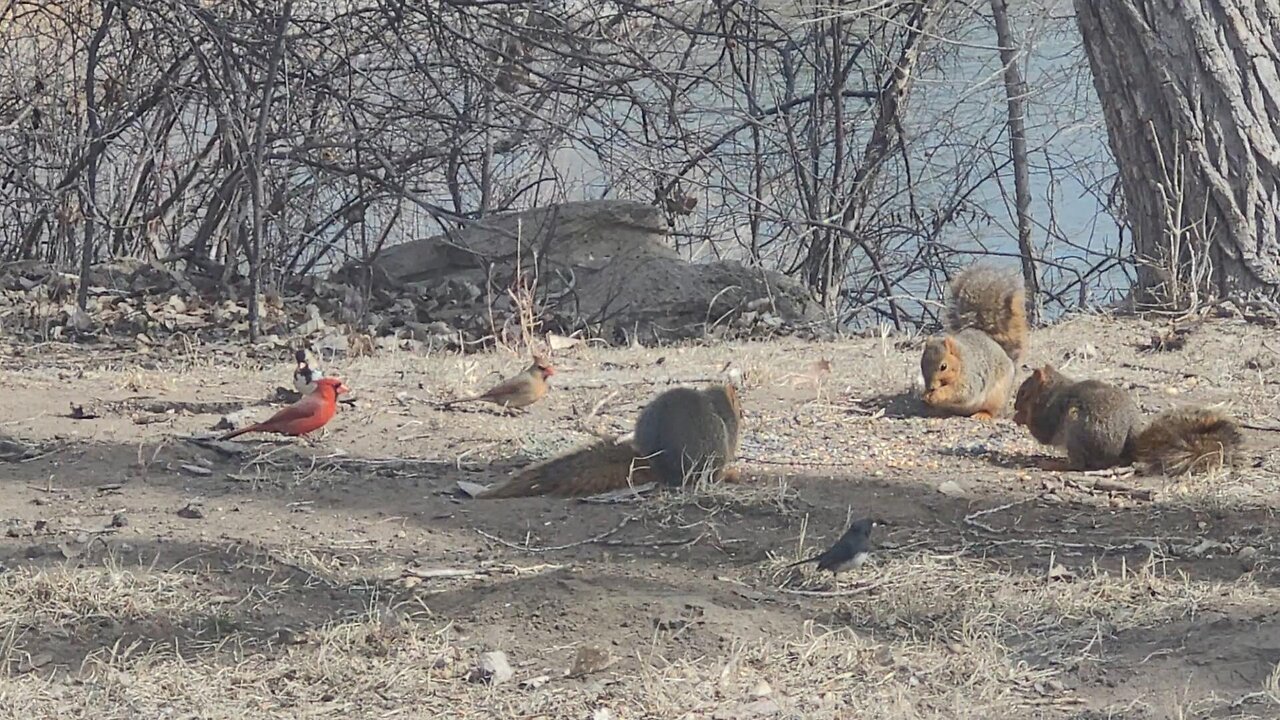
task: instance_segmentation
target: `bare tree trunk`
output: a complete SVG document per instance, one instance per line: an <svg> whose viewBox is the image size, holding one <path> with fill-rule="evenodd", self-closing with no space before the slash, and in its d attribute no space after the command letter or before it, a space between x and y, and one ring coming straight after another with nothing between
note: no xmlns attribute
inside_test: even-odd
<svg viewBox="0 0 1280 720"><path fill-rule="evenodd" d="M1240 297L1258 292L1274 298L1280 293L1280 76L1280 13L1266 9L1269 3L1226 3L1208 0L1073 0L1108 129L1111 148L1117 160L1138 268L1135 301L1183 310L1212 297Z"/></svg>
<svg viewBox="0 0 1280 720"><path fill-rule="evenodd" d="M102 129L97 105L96 88L99 49L106 36L117 2L113 0L107 0L103 5L103 12L100 24L90 41L87 50L85 81L85 96L89 142L86 187L82 196L82 204L85 227L80 259L80 279L77 294L77 305L82 310L87 309L88 281L94 250L94 236L97 208L97 179L99 160L104 143Z"/></svg>
<svg viewBox="0 0 1280 720"><path fill-rule="evenodd" d="M1025 122L1026 114L1025 101L1027 89L1017 64L1021 52L1014 40L1008 17L1008 0L991 0L991 4L1000 50L1007 101L1011 156L1014 170L1015 198L1019 248L1026 292L1026 307L1029 321L1034 324L1038 321L1039 286L1031 240L1032 224L1029 210L1031 199L1028 153Z"/></svg>
<svg viewBox="0 0 1280 720"><path fill-rule="evenodd" d="M862 246L886 297L892 297L892 284L878 252L868 247L862 239L864 216L886 158L901 146L902 138L899 132L904 103L911 88L924 44L932 37L937 20L939 3L929 0L915 3L905 15L906 37L888 82L881 88L876 118L863 153L862 163L854 173L845 211L841 219L842 232L854 243ZM902 318L897 302L889 301L889 313L895 329L902 329ZM842 265L847 265L847 258L841 258Z"/></svg>
<svg viewBox="0 0 1280 720"><path fill-rule="evenodd" d="M264 167L266 132L278 69L283 55L285 34L292 14L293 0L286 0L277 23L275 37L264 82L260 107L254 130L254 140L252 162L252 182L250 188L253 209L251 246L249 256L249 328L250 342L257 343L259 334L260 312L258 300L261 283L263 236L265 228L264 185Z"/></svg>

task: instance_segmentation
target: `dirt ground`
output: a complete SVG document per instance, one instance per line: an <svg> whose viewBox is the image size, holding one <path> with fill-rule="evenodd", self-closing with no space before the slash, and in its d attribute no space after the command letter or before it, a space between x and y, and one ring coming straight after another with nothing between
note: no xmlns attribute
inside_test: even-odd
<svg viewBox="0 0 1280 720"><path fill-rule="evenodd" d="M1027 362L1053 361L1073 374L1124 383L1149 413L1180 403L1222 403L1250 426L1246 464L1236 473L1186 480L1055 472L1044 462L1054 455L1007 419L992 423L919 417L906 393L917 372L919 339L894 337L633 350L578 348L556 354L552 394L521 416L485 406L434 407L523 367L515 354L421 356L404 353L325 362L353 387L353 400L313 445L244 436L238 457L193 444L230 411L265 418L277 387L289 385L292 366L284 349L253 358L198 346L142 354L132 347L11 346L3 355L6 393L0 448L6 490L0 498L0 625L9 672L0 681L0 707L6 717L179 718L350 717L691 718L1274 718L1280 716L1280 520L1277 399L1280 344L1274 330L1229 319L1192 330L1184 350L1141 351L1160 326L1144 321L1082 316L1035 333ZM458 492L458 481L491 484L521 466L589 440L588 430L625 432L644 402L669 384L713 381L731 360L745 382L744 485L605 503L570 500L472 500ZM873 562L835 581L808 568L784 567L835 540L851 515L883 518ZM505 652L515 677L495 685L470 677L482 653ZM808 368L825 357L831 376L815 382ZM68 418L73 403L92 419Z"/></svg>

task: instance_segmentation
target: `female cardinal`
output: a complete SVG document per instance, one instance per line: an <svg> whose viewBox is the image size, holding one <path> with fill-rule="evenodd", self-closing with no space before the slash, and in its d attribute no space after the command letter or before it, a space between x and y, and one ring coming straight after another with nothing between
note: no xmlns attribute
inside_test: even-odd
<svg viewBox="0 0 1280 720"><path fill-rule="evenodd" d="M322 427L330 421L336 413L337 397L350 389L339 379L332 377L315 379L315 389L294 404L282 409L266 421L235 430L222 436L219 440L227 440L249 432L271 432L293 436L304 436Z"/></svg>
<svg viewBox="0 0 1280 720"><path fill-rule="evenodd" d="M442 404L443 409L458 403L482 400L508 408L523 408L536 402L546 395L549 387L546 379L555 374L555 370L546 360L535 356L533 363L523 372L501 383L478 396L453 400Z"/></svg>

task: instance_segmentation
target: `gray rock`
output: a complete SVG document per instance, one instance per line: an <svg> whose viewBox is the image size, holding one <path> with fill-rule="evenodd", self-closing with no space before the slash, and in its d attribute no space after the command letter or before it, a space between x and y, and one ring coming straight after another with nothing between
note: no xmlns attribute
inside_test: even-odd
<svg viewBox="0 0 1280 720"><path fill-rule="evenodd" d="M469 678L472 683L487 683L495 686L508 682L514 678L514 672L505 653L500 651L484 652L480 657L477 665L473 670Z"/></svg>
<svg viewBox="0 0 1280 720"><path fill-rule="evenodd" d="M620 199L567 203L494 216L460 230L383 249L373 263L352 263L335 274L335 279L358 278L379 284L375 293L408 294L418 299L418 308L406 297L399 297L387 312L402 322L444 322L475 337L492 334L491 320L501 329L516 310L507 293L486 291L490 278L499 289L519 276L530 277L536 249L538 266L537 298L543 330L568 334L583 327L614 343L629 337L646 344L702 337L714 322L718 337L789 334L800 331L820 336L826 317L804 287L783 275L728 261L695 264L683 259L667 239L668 229L662 210L649 204ZM440 307L427 309L424 297Z"/></svg>

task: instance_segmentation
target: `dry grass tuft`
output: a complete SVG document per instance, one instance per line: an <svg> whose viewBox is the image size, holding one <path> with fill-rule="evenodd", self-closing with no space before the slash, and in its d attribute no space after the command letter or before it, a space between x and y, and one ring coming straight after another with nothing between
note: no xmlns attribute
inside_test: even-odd
<svg viewBox="0 0 1280 720"><path fill-rule="evenodd" d="M27 657L23 646L40 637L83 633L103 621L155 629L105 647L70 669L77 681L66 684L57 674L27 673L4 683L0 703L33 717L51 717L76 709L92 709L96 718L206 716L213 707L219 717L294 717L298 714L377 716L413 708L415 713L464 717L531 715L579 718L607 705L617 718L747 716L765 706L806 717L838 718L873 706L882 719L1026 717L1034 708L1074 706L1071 694L1060 687L1060 669L1095 660L1103 651L1098 640L1130 630L1191 618L1214 605L1275 602L1275 592L1249 583L1191 582L1153 558L1139 569L1116 574L1095 569L1070 582L1050 581L1038 572L1012 572L981 559L917 553L882 557L853 581L868 590L832 599L807 599L817 617L784 636L733 642L717 657L672 657L663 642L627 649L606 696L594 684L570 681L546 670L564 654L553 647L518 664L516 682L496 688L468 683L465 678L475 658L451 622L429 611L429 596L391 597L374 588L359 613L312 627L293 627L286 633L248 620L293 584L283 578L237 600L208 594L195 572L98 567L13 570L0 578L0 618L7 630L6 655L14 665ZM275 551L270 560L304 569L326 585L338 582L343 564L314 554ZM1256 695L1280 705L1279 670ZM534 690L517 683L543 673L551 678ZM266 571L273 563L256 554L245 561ZM1022 660L1029 652L1048 660L1030 664Z"/></svg>
<svg viewBox="0 0 1280 720"><path fill-rule="evenodd" d="M432 403L490 384L523 364L504 348L465 357L384 351L361 358L324 358L323 367L351 379L358 395L314 446L262 441L238 457L216 457L173 436L204 431L217 420L212 411L177 412L167 428L134 425L123 411L73 423L58 415L80 394L105 401L140 393L199 406L198 400L258 402L292 373L288 356L237 357L198 343L151 368L135 360L54 354L14 372L17 413L5 430L51 452L44 460L7 462L10 496L1 518L13 520L0 580L0 623L8 672L0 681L5 716L124 718L461 717L616 718L812 718L1100 720L1104 718L1275 718L1280 707L1280 673L1275 662L1277 452L1269 433L1254 464L1227 476L1116 479L1156 493L1153 501L1099 487L1094 477L1043 471L1030 462L1040 449L1012 424L946 422L882 412L915 372L919 349L887 335L826 345L782 342L637 351L580 347L568 354L549 398L518 417L476 409L441 412ZM629 430L638 409L668 382L702 382L731 361L751 386L744 442L750 472L742 485L694 481L690 488L612 504L536 499L480 504L456 496L457 480L495 481L511 467L584 440L575 418ZM1231 399L1242 420L1270 425L1269 365L1248 373L1239 347L1262 348L1266 330L1242 323L1205 327L1195 352L1137 357L1128 344L1103 344L1133 321L1082 317L1038 333L1031 361L1056 358L1092 342L1099 353L1081 362L1091 375L1154 389L1176 381L1188 404ZM871 563L840 578L782 564L822 549L844 529L849 506L891 520ZM466 680L480 652L507 651L515 681L495 688ZM615 663L581 678L564 678L577 648L588 642L606 647ZM96 539L69 561L23 552L83 533ZM799 376L829 357L831 401L815 403ZM204 519L177 519L174 512L192 499L204 499ZM213 475L188 474L181 466L206 461ZM955 478L961 495L938 491L940 481ZM129 517L125 527L107 526L116 511Z"/></svg>
<svg viewBox="0 0 1280 720"><path fill-rule="evenodd" d="M201 601L194 591L196 584L194 577L178 573L150 573L109 566L79 570L57 567L51 569L17 568L0 575L0 619L15 628L33 629L65 626L94 618L122 622L146 619L161 614L193 613L208 610L209 604Z"/></svg>
<svg viewBox="0 0 1280 720"><path fill-rule="evenodd" d="M954 644L1004 647L1004 652L1032 650L1064 663L1083 661L1101 632L1106 635L1188 619L1215 603L1264 602L1275 598L1277 593L1244 580L1231 583L1191 581L1179 573L1166 571L1165 561L1152 555L1142 567L1116 574L1094 567L1069 580L1049 579L1047 568L1021 572L999 569L993 562L961 556L918 553L903 558L882 556L859 572L846 574L835 587L852 584L854 590L842 598L837 615L886 637ZM796 569L791 576L802 590L819 590L833 586L830 575ZM786 565L781 560L761 571L760 582L769 583Z"/></svg>

